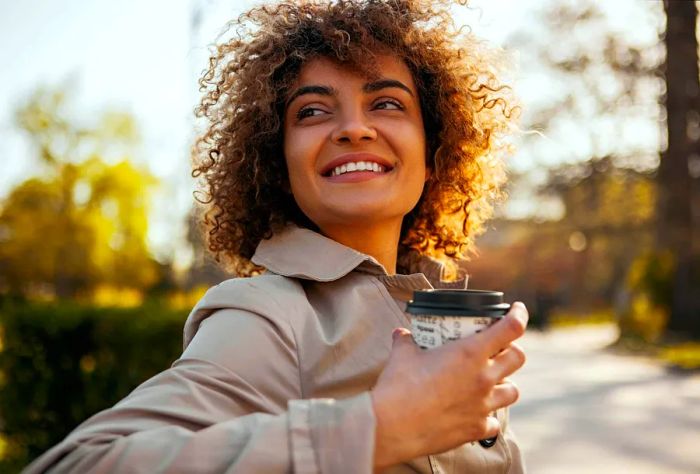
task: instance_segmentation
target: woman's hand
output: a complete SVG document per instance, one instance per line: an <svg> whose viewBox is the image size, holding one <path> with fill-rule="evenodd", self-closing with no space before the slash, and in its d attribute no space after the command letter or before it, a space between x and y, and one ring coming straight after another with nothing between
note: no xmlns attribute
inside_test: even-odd
<svg viewBox="0 0 700 474"><path fill-rule="evenodd" d="M371 394L376 418L375 469L381 469L423 455L439 453L468 442L497 436L500 429L498 420L488 415L517 401L519 394L517 388L505 378L520 368L525 362L525 353L514 341L524 333L528 318L527 310L522 303L516 301L506 316L482 332L431 350L422 350L413 341L409 331L405 329L395 329L392 353Z"/></svg>

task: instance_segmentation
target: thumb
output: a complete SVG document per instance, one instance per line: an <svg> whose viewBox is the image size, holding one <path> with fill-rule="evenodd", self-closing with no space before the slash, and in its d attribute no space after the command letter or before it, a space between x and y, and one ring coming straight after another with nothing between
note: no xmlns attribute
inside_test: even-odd
<svg viewBox="0 0 700 474"><path fill-rule="evenodd" d="M396 348L408 342L412 343L412 336L411 331L403 327L399 327L394 329L392 333L392 347Z"/></svg>

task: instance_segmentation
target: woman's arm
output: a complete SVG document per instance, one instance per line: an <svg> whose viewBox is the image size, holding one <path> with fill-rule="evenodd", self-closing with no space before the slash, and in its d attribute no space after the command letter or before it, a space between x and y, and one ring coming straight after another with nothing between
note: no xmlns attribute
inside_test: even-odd
<svg viewBox="0 0 700 474"><path fill-rule="evenodd" d="M523 332L528 315L522 305L515 305L511 315L485 332L431 351L420 351L406 334L397 338L389 361L373 391L343 400L321 399L303 400L294 338L287 327L249 311L227 309L215 312L203 321L181 358L169 369L148 380L121 402L86 421L62 442L29 466L26 472L185 472L341 472L352 465L354 472L369 472L423 455L443 451L468 441L493 436L499 429L487 415L500 406L510 405L518 395L513 386L497 387L495 383L522 365L523 355L516 347L507 344ZM503 347L510 347L493 359L489 357ZM151 348L143 348L145 358Z"/></svg>
<svg viewBox="0 0 700 474"><path fill-rule="evenodd" d="M29 466L26 472L219 472L336 472L343 462L353 462L359 472L370 472L373 454L374 422L371 400L367 393L344 400L319 399L302 400L295 346L286 329L263 317L246 311L221 310L204 320L182 356L172 367L149 380L112 408L99 413L81 425L62 442ZM145 358L150 348L143 348Z"/></svg>

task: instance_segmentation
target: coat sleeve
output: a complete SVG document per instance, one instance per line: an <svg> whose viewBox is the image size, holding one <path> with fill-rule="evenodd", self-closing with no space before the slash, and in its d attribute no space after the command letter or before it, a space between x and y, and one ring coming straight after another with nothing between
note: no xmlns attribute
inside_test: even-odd
<svg viewBox="0 0 700 474"><path fill-rule="evenodd" d="M509 467L507 473L510 474L525 474L526 472L525 460L518 444L517 439L510 427L510 420L509 407L501 410L503 413L503 418L501 421L502 434L509 459Z"/></svg>
<svg viewBox="0 0 700 474"><path fill-rule="evenodd" d="M43 472L208 472L296 472L300 473L341 472L351 463L354 472L371 472L373 458L375 420L368 392L344 400L324 399L302 399L297 351L291 330L278 321L241 309L222 309L211 312L206 318L198 317L196 328L181 357L167 370L145 382L113 407L97 414L82 424L63 441L25 468L27 474ZM145 358L150 348L143 348Z"/></svg>

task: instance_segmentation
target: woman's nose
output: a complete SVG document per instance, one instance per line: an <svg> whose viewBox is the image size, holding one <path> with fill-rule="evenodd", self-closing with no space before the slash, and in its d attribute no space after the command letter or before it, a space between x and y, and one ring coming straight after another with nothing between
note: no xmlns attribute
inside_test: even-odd
<svg viewBox="0 0 700 474"><path fill-rule="evenodd" d="M359 143L365 141L374 141L377 137L376 129L369 123L366 116L360 111L346 114L341 117L341 122L332 134L332 141L337 144L344 144Z"/></svg>

